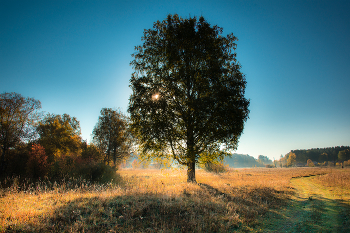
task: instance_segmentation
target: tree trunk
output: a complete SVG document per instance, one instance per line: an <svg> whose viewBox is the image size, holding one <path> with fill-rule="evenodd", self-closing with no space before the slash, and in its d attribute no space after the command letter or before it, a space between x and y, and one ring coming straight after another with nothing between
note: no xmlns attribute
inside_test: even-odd
<svg viewBox="0 0 350 233"><path fill-rule="evenodd" d="M4 157L4 153L2 152L0 152L1 153L0 158L0 174L1 176L4 172L4 159L5 161Z"/></svg>
<svg viewBox="0 0 350 233"><path fill-rule="evenodd" d="M194 149L194 132L192 112L189 110L187 118L187 164L188 168L187 173L187 182L196 183L195 172L196 157ZM190 98L190 94L189 92L190 88L188 88L188 92L187 97Z"/></svg>
<svg viewBox="0 0 350 233"><path fill-rule="evenodd" d="M116 149L114 146L113 151L113 159L112 157L113 160L113 164L115 168L116 166Z"/></svg>
<svg viewBox="0 0 350 233"><path fill-rule="evenodd" d="M0 157L0 175L3 175L5 172L5 153L7 152L7 148L4 146L3 146Z"/></svg>
<svg viewBox="0 0 350 233"><path fill-rule="evenodd" d="M196 183L195 172L195 162L189 162L187 166L188 166L187 175L187 182L192 183Z"/></svg>

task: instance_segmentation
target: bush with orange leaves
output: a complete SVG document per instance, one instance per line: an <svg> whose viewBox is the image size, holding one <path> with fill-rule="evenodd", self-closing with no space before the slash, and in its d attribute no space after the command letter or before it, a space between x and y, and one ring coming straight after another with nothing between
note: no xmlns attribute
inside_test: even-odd
<svg viewBox="0 0 350 233"><path fill-rule="evenodd" d="M29 157L27 163L27 172L28 176L35 179L42 178L48 174L49 169L49 165L47 159L48 158L45 152L45 148L39 144L33 144L30 152L29 153Z"/></svg>

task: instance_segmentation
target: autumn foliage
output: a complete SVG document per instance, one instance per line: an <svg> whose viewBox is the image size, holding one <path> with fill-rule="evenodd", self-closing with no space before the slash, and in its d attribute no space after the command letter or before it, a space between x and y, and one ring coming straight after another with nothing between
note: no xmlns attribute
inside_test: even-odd
<svg viewBox="0 0 350 233"><path fill-rule="evenodd" d="M49 170L49 166L47 158L48 158L45 152L45 148L39 144L33 144L30 152L29 153L29 157L27 163L27 172L28 176L36 179L47 175Z"/></svg>
<svg viewBox="0 0 350 233"><path fill-rule="evenodd" d="M15 93L5 93L0 95L0 183L7 179L14 177L21 183L30 181L35 182L48 181L52 183L61 183L71 179L82 180L94 183L108 183L117 179L116 172L116 168L122 160L116 160L117 157L126 158L129 154L129 147L125 146L127 139L119 136L117 142L107 142L114 147L104 151L99 145L93 143L89 145L81 137L80 121L66 113L62 115L49 113L45 115L37 111L41 106L40 101L31 98L27 98ZM112 128L111 132L104 131L100 132L99 136L104 137L114 131L118 130L126 135L126 130L128 123L126 119L121 120L117 118L118 122L123 123L122 127L113 127L115 122L113 121L104 122L103 126L106 128ZM109 160L113 157L113 166ZM131 145L129 140L127 145ZM110 109L111 112L116 112Z"/></svg>
<svg viewBox="0 0 350 233"><path fill-rule="evenodd" d="M307 162L307 166L310 167L314 167L315 166L311 159L308 159Z"/></svg>

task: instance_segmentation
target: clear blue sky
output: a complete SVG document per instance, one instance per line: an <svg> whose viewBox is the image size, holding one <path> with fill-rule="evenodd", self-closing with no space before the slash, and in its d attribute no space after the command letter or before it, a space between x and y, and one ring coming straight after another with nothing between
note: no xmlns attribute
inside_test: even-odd
<svg viewBox="0 0 350 233"><path fill-rule="evenodd" d="M102 107L119 108L126 113L130 94L129 81L132 71L129 64L135 46L140 44L144 29L152 28L154 21L165 19L167 15L176 13L183 17L203 15L211 24L223 27L224 34L233 33L238 39L237 57L242 66L247 82L246 97L251 100L250 115L240 140L237 152L254 156L263 155L276 159L294 149L302 149L350 145L350 1L295 0L259 1L202 1L148 1L81 1L56 0L34 1L0 0L0 92L16 92L26 96L33 97L41 101L43 111L58 114L67 113L80 121L83 138L89 140Z"/></svg>

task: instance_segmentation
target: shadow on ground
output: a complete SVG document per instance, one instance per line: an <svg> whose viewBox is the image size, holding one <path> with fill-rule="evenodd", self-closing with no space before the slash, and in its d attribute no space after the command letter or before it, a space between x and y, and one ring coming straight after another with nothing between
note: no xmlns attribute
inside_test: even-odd
<svg viewBox="0 0 350 233"><path fill-rule="evenodd" d="M224 193L207 184L199 184L199 189L184 190L181 196L171 197L160 194L142 194L121 196L117 196L110 198L78 198L55 210L52 218L43 218L38 225L27 226L26 230L17 228L13 226L8 227L5 231L12 232L126 232L227 232L246 231L248 226L257 225L256 218L265 214L268 210L277 206L285 201L279 192L275 190L267 188L248 188L244 187L232 189L230 193Z"/></svg>
<svg viewBox="0 0 350 233"><path fill-rule="evenodd" d="M318 196L314 196L309 198L294 198L289 202L287 206L278 211L271 211L263 218L259 227L264 230L261 232L337 232L335 233L343 232L345 233L350 232L350 205L341 201L324 198Z"/></svg>

